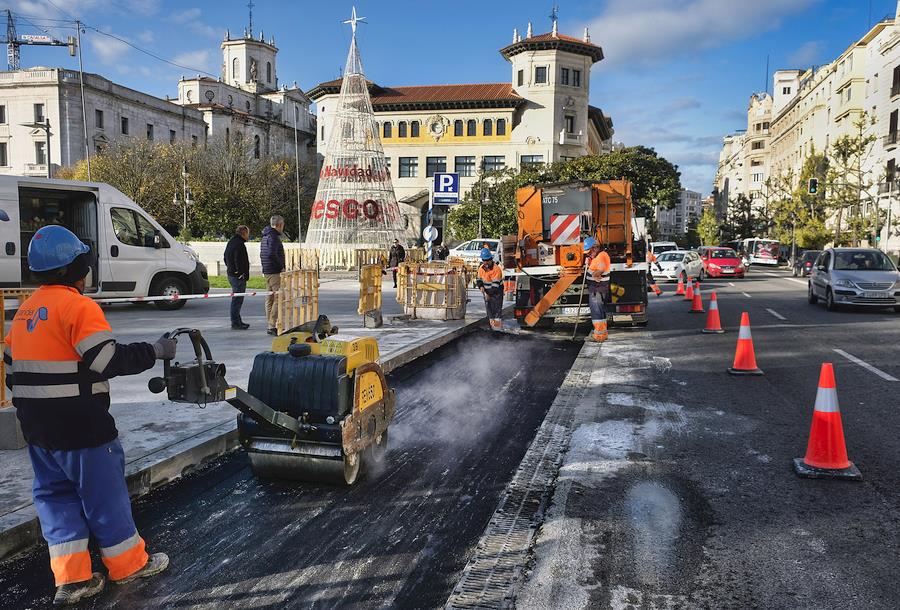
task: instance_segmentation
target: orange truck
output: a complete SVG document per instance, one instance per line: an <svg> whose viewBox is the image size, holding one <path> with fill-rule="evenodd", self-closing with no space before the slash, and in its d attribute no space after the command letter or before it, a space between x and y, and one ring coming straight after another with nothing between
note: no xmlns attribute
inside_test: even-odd
<svg viewBox="0 0 900 610"><path fill-rule="evenodd" d="M642 235L643 219L634 217L631 195L631 183L625 180L596 182L578 181L527 186L517 189L518 217L518 234L504 238L504 276L506 290L514 293L516 319L522 327L548 327L557 322L566 323L588 321L590 317L587 292L584 281L585 261L582 242L591 235L603 244L612 261L610 301L607 305L608 321L611 325L643 326L647 323L647 285L646 238Z"/></svg>

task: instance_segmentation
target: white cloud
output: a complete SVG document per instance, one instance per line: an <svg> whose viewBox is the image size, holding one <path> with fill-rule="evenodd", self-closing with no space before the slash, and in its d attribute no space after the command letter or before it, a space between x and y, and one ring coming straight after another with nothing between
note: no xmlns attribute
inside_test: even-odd
<svg viewBox="0 0 900 610"><path fill-rule="evenodd" d="M212 67L210 64L211 55L209 50L199 50L195 51L190 51L181 53L172 58L173 62L182 66L189 68L202 70L206 72L212 72Z"/></svg>
<svg viewBox="0 0 900 610"><path fill-rule="evenodd" d="M683 111L701 108L701 102L697 99L693 97L683 97L674 100L662 108L663 112L670 114L676 114Z"/></svg>
<svg viewBox="0 0 900 610"><path fill-rule="evenodd" d="M824 46L821 41L810 41L805 43L801 46L788 57L788 64L792 67L803 69L813 64L820 58Z"/></svg>
<svg viewBox="0 0 900 610"><path fill-rule="evenodd" d="M175 23L183 26L195 34L210 38L214 38L218 37L219 33L215 28L206 23L201 20L202 14L201 9L194 7L171 15L170 20Z"/></svg>
<svg viewBox="0 0 900 610"><path fill-rule="evenodd" d="M137 34L137 38L141 43L146 44L150 44L154 42L155 38L154 33L150 30L144 30Z"/></svg>
<svg viewBox="0 0 900 610"><path fill-rule="evenodd" d="M124 55L130 51L130 47L125 43L121 41L95 32L89 39L89 43L92 48L99 58L101 62L107 65L113 65L120 64Z"/></svg>
<svg viewBox="0 0 900 610"><path fill-rule="evenodd" d="M750 38L778 27L784 17L807 8L820 0L671 0L610 0L604 12L595 19L591 25L593 40L602 46L606 57L600 66L633 65L638 62L653 63L670 60L675 56L687 54L718 47L736 40Z"/></svg>

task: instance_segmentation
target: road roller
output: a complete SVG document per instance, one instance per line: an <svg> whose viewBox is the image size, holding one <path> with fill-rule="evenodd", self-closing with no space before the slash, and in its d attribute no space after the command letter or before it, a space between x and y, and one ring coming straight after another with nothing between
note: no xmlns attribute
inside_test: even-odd
<svg viewBox="0 0 900 610"><path fill-rule="evenodd" d="M172 338L188 337L192 345L194 358L187 362L164 361L163 377L151 378L148 388L156 394L166 390L169 400L202 406L224 400L238 410L237 422L240 444L248 454L252 469L256 476L353 485L363 469L381 462L387 450L388 428L395 415L395 393L388 386L378 360L378 344L374 338L339 333L325 315L274 338L270 351L255 355L247 390L226 383L226 366L214 360L208 345L199 330L180 328L167 334Z"/></svg>

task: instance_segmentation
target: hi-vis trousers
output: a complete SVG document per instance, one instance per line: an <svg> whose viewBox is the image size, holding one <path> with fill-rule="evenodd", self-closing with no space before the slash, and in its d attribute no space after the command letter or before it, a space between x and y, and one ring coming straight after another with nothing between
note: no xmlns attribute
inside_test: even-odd
<svg viewBox="0 0 900 610"><path fill-rule="evenodd" d="M57 586L90 580L92 576L91 559L88 550L88 538L93 537L99 545L102 559L112 580L120 580L143 568L148 560L144 542L138 533L132 517L131 506L124 475L124 453L117 439L98 447L74 450L48 450L29 444L29 452L34 472L33 495L43 535L49 545L50 563Z"/></svg>

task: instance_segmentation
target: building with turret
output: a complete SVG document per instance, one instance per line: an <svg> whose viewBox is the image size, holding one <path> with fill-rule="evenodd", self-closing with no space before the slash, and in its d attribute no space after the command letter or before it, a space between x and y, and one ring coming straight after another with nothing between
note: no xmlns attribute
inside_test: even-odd
<svg viewBox="0 0 900 610"><path fill-rule="evenodd" d="M554 20L552 32L534 35L530 23L524 36L514 30L512 42L499 51L510 64L510 76L506 82L391 87L370 81L369 90L396 195L408 225L418 234L428 208L429 186L435 172L458 172L463 193L471 189L485 171L532 166L610 151L613 133L612 122L599 108L589 105L591 67L604 58L602 48L592 42L587 28L579 39L559 33ZM317 105L317 146L320 157L326 152L330 131L329 112L337 106L341 79L319 84L308 92ZM434 225L442 232L446 209L437 207Z"/></svg>

